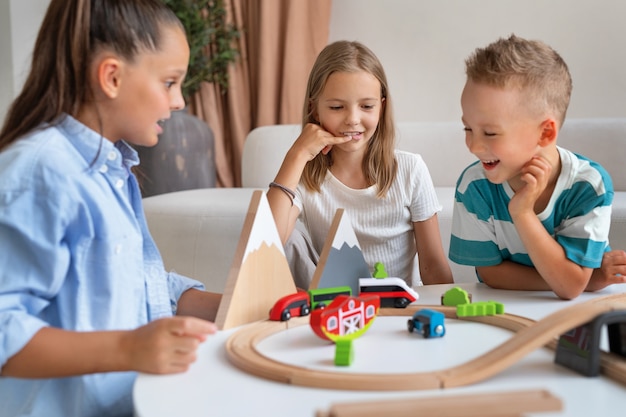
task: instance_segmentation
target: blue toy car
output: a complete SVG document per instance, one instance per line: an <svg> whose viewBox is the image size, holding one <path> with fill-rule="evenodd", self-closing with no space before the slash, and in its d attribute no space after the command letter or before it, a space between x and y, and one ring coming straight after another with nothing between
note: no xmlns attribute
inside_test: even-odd
<svg viewBox="0 0 626 417"><path fill-rule="evenodd" d="M409 332L411 333L415 331L421 332L424 338L443 337L445 334L445 328L444 321L445 315L441 312L430 309L421 309L414 313L413 317L408 320L407 327Z"/></svg>

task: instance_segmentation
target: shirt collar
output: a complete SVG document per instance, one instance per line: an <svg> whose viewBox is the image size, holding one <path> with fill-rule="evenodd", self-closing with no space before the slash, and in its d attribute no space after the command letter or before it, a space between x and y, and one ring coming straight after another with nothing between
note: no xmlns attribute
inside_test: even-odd
<svg viewBox="0 0 626 417"><path fill-rule="evenodd" d="M57 126L65 135L73 146L84 159L90 168L96 169L110 162L110 156L111 152L118 153L121 157L122 165L128 169L138 164L139 160L137 152L129 145L125 141L121 140L114 144L99 133L94 131L71 116L66 114L62 118Z"/></svg>

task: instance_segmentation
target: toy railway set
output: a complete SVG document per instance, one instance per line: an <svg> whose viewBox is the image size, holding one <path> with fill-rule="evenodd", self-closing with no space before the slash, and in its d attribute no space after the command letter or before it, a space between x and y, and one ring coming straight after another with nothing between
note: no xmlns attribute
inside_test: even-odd
<svg viewBox="0 0 626 417"><path fill-rule="evenodd" d="M505 370L533 351L545 347L555 350L555 362L587 376L603 375L626 386L626 293L598 298L562 309L538 321L504 312L504 305L494 301L472 302L471 296L454 288L442 296L442 305L415 305L418 295L407 285L388 278L377 269L371 278L361 278L368 270L348 219L342 209L338 209L329 231L309 292L298 291L293 282L265 195L255 190L215 322L221 330L241 326L226 342L226 353L231 363L246 372L270 380L296 385L328 389L386 391L429 390L464 386L485 380ZM350 366L352 353L351 340L363 335L375 316L409 316L406 328L427 338L442 338L447 333L443 318L477 322L510 330L515 333L502 344L463 364L442 370L395 374L335 372L331 370L315 370L270 359L258 350L259 343L270 336L287 329L309 324L316 335L336 344L335 366ZM561 402L544 391L513 392L498 399L476 396L436 407L438 416L464 415L453 408L470 404L464 411L477 410L481 416L500 415L518 415L522 412L558 410ZM338 405L327 412L319 412L320 417L363 417L402 410L394 415L414 415L420 408L410 401L400 401ZM600 330L607 325L610 352L600 351ZM429 404L440 403L436 398L431 402L419 399L422 410L429 410Z"/></svg>
<svg viewBox="0 0 626 417"><path fill-rule="evenodd" d="M505 370L531 352L544 346L556 350L560 336L578 327L592 323L597 319L601 321L604 314L626 310L626 293L596 299L564 308L538 321L507 313L494 315L457 317L456 307L444 306L423 306L411 305L404 309L382 308L378 311L380 316L412 316L418 309L427 308L442 312L449 319L469 320L499 327L516 332L510 339L477 358L458 366L438 371L396 374L354 374L308 369L289 364L280 363L268 358L258 351L257 346L264 339L287 328L308 324L308 317L293 319L288 322L267 321L244 327L232 335L227 343L227 354L233 364L245 371L263 378L290 384L331 389L396 391L437 389L462 386L479 382ZM623 341L626 336L622 333L614 338L614 353L598 352L598 372L622 384L626 384L626 362L624 358L626 347L615 340ZM625 327L617 323L613 323L621 328Z"/></svg>

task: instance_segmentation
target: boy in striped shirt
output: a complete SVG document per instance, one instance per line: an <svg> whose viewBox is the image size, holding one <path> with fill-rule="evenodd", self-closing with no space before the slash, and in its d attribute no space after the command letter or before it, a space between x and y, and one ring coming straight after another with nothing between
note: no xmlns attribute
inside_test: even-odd
<svg viewBox="0 0 626 417"><path fill-rule="evenodd" d="M623 272L617 274L614 268L624 269L624 251L611 251L608 244L613 188L609 174L598 164L557 145L558 133L564 121L572 89L572 81L566 64L557 52L542 42L526 40L513 35L476 50L466 61L467 78L461 100L467 147L480 160L464 169L457 183L449 258L456 263L475 266L479 280L494 288L522 290L551 290L561 299L573 299L586 290L597 290L615 282L624 282Z"/></svg>

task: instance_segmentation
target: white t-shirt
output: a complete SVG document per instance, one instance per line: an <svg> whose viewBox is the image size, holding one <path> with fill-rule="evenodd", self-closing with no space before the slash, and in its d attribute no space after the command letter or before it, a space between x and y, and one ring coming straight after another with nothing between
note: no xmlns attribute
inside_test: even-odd
<svg viewBox="0 0 626 417"><path fill-rule="evenodd" d="M314 248L321 254L332 221L338 208L343 208L349 217L365 259L372 273L375 262L383 262L389 276L404 278L409 285L418 284L420 280L419 276L413 276L416 249L413 222L427 220L441 210L428 169L420 155L396 150L395 155L398 165L397 175L385 198L377 198L377 186L372 186L365 189L350 189L333 176L329 171L319 193L307 191L303 185L298 186L294 203L301 211L300 218L310 235Z"/></svg>

